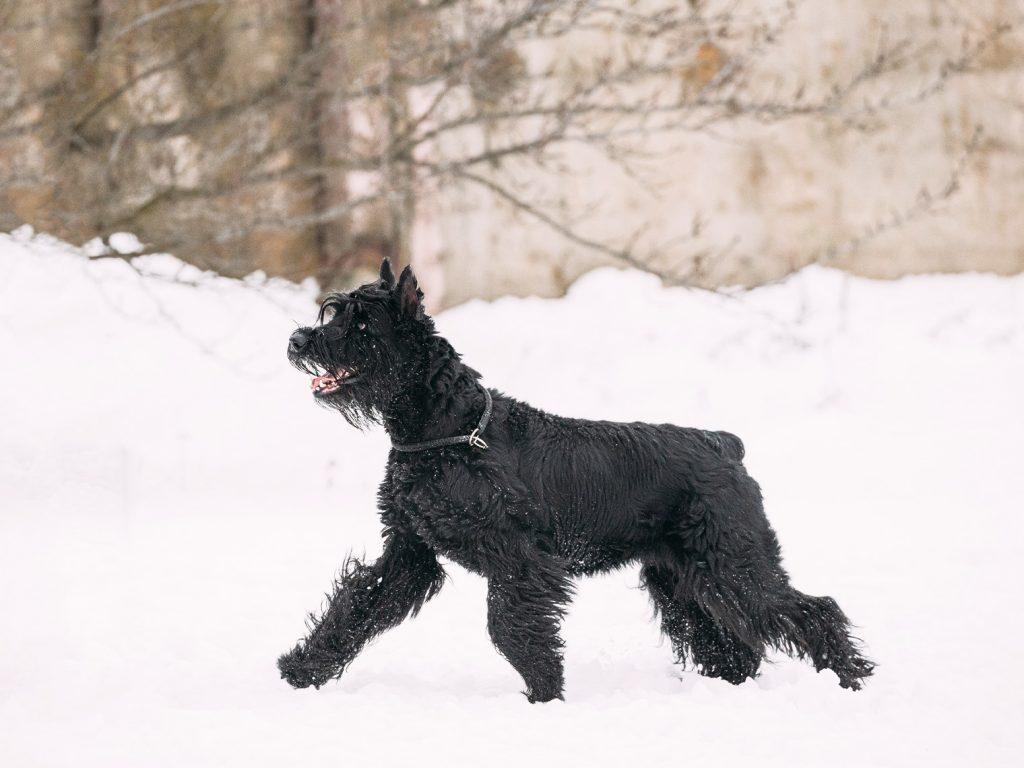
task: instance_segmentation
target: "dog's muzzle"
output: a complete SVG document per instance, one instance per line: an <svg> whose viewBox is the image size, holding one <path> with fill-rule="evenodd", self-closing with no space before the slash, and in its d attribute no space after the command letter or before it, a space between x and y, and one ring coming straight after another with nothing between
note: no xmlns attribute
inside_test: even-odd
<svg viewBox="0 0 1024 768"><path fill-rule="evenodd" d="M292 333L289 338L288 347L288 352L293 355L300 354L307 346L312 335L306 331L299 329Z"/></svg>

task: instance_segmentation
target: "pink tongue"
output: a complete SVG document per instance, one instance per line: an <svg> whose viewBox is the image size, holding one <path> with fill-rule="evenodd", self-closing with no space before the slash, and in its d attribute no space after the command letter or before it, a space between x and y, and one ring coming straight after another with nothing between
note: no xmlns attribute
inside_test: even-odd
<svg viewBox="0 0 1024 768"><path fill-rule="evenodd" d="M314 389L318 388L322 383L334 383L336 378L332 375L328 374L328 375L313 377L311 384L311 388Z"/></svg>

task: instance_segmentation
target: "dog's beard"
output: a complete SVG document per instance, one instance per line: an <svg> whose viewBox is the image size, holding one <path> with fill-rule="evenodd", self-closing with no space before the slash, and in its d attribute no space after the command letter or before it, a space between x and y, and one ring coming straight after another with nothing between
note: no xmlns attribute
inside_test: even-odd
<svg viewBox="0 0 1024 768"><path fill-rule="evenodd" d="M357 362L352 362L320 334L312 342L312 348L309 354L292 362L296 367L314 377L314 390L318 379L328 380L328 393L314 398L323 407L339 412L349 424L361 430L383 422L381 408L393 396L394 378L387 373L394 370L394 364L383 345L371 346L360 354Z"/></svg>
<svg viewBox="0 0 1024 768"><path fill-rule="evenodd" d="M376 404L377 400L367 390L366 382L362 381L357 384L348 385L352 390L343 389L333 394L316 399L317 403L324 408L336 411L352 426L363 431L371 426L382 422L382 416L379 408ZM357 387L361 388L359 392L352 391Z"/></svg>

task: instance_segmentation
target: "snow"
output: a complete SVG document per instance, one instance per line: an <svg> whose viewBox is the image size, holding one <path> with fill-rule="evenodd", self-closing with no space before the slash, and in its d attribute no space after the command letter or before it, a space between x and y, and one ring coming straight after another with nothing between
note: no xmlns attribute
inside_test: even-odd
<svg viewBox="0 0 1024 768"><path fill-rule="evenodd" d="M7 766L284 766L325 763L391 765L711 765L812 766L1011 765L1024 753L1024 672L1018 658L1022 633L1024 366L1024 277L926 276L881 284L816 267L736 299L662 287L643 274L604 270L586 276L561 300L517 299L470 303L440 315L438 325L490 385L567 415L661 421L736 431L746 441L750 471L760 481L794 581L806 593L834 595L852 617L879 669L860 694L841 690L833 674L782 657L740 688L677 669L632 569L583 582L566 624L567 701L531 707L519 693L521 682L486 639L484 581L450 564L450 582L421 615L369 646L341 681L320 690L291 691L278 677L274 660L302 634L304 613L316 608L348 549L373 555L381 549L373 496L388 449L382 432L359 433L311 403L306 379L287 365L283 351L289 330L313 317L314 288L254 276L244 282L211 277L168 256L91 260L63 243L23 230L0 238L0 566L3 649L0 659L0 764Z"/></svg>

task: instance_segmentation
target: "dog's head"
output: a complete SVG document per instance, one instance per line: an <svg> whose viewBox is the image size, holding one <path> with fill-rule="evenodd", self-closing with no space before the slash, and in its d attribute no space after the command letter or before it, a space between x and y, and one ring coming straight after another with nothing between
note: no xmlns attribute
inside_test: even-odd
<svg viewBox="0 0 1024 768"><path fill-rule="evenodd" d="M379 420L382 409L401 390L423 372L425 342L433 333L433 324L423 311L421 292L411 268L406 267L397 281L386 258L381 266L379 279L346 293L331 293L324 299L315 326L298 328L289 338L288 355L291 364L313 376L311 384L313 397L321 404L339 410L350 423L359 426Z"/></svg>

